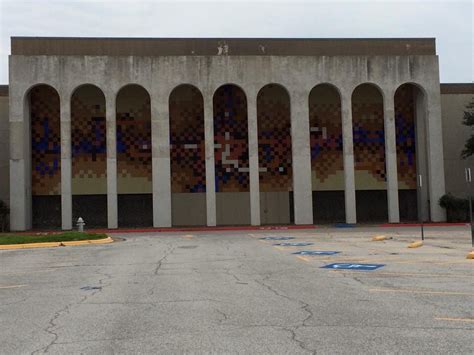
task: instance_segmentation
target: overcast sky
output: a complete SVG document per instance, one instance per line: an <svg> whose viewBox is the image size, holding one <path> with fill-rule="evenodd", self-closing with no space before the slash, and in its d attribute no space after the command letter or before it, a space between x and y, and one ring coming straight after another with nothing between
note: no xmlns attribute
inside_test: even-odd
<svg viewBox="0 0 474 355"><path fill-rule="evenodd" d="M10 36L152 37L299 37L320 38L349 37L353 38L374 37L435 37L440 61L441 82L472 82L474 49L473 42L473 5L471 0L459 0L431 1L427 0L395 1L376 0L368 1L289 1L224 1L214 2L192 1L92 1L0 0L0 84L8 84L8 56L10 52Z"/></svg>

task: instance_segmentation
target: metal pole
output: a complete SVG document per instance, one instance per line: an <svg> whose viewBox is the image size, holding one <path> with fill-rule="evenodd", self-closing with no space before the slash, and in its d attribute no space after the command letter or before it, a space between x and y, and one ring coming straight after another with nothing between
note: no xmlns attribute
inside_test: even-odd
<svg viewBox="0 0 474 355"><path fill-rule="evenodd" d="M418 182L420 194L421 206L420 213L421 231L421 240L424 241L424 210L423 201L424 203L422 196L423 198L422 185L422 176L420 173L419 177Z"/></svg>
<svg viewBox="0 0 474 355"><path fill-rule="evenodd" d="M467 184L467 188L469 199L469 208L471 236L471 241L473 248L474 246L474 227L473 222L472 201L471 184L472 182L471 169L466 167L465 172L466 180Z"/></svg>

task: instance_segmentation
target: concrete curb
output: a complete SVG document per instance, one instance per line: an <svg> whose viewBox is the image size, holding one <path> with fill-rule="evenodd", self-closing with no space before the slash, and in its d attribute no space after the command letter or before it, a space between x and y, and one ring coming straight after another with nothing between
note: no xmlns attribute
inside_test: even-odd
<svg viewBox="0 0 474 355"><path fill-rule="evenodd" d="M0 250L28 249L31 248L48 248L64 246L76 246L94 244L104 244L111 243L114 241L111 237L107 237L107 238L95 240L70 241L60 242L52 242L36 243L18 244L0 245Z"/></svg>

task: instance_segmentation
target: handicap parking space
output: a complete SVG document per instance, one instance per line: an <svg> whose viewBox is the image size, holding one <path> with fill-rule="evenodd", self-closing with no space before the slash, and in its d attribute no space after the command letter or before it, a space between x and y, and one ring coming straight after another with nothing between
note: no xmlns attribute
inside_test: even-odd
<svg viewBox="0 0 474 355"><path fill-rule="evenodd" d="M410 294L447 295L453 292L458 292L457 297L469 297L473 295L472 286L468 281L474 279L473 261L465 258L466 253L470 251L470 241L458 231L451 233L447 230L428 232L423 246L416 249L406 248L409 243L419 238L416 230L397 229L393 228L388 231L373 230L354 227L343 231L330 229L325 230L286 232L283 240L279 238L279 233L272 233L264 237L274 249L284 253L297 262L303 261L312 272L327 273L329 277L363 277L368 292L380 293L387 292L397 292ZM371 239L381 232L390 237L385 240L376 242Z"/></svg>

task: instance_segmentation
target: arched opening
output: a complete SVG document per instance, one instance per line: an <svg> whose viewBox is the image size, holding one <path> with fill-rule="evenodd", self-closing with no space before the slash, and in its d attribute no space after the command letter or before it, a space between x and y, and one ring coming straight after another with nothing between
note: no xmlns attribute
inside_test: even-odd
<svg viewBox="0 0 474 355"><path fill-rule="evenodd" d="M217 89L213 97L214 129L215 157L215 175L216 209L217 225L246 225L250 224L249 166L248 133L247 106L246 96L242 89L229 83Z"/></svg>
<svg viewBox="0 0 474 355"><path fill-rule="evenodd" d="M107 227L107 211L106 144L106 118L105 96L99 88L90 84L85 84L76 89L71 98L71 143L72 165L72 207L73 221L82 216L88 227Z"/></svg>
<svg viewBox="0 0 474 355"><path fill-rule="evenodd" d="M30 116L31 142L31 180L32 202L32 224L34 228L49 227L61 227L61 156L60 125L60 98L58 92L52 87L48 85L42 84L34 87L29 91L27 99L29 104Z"/></svg>
<svg viewBox="0 0 474 355"><path fill-rule="evenodd" d="M309 96L309 111L311 154L311 166L313 213L314 223L345 222L345 196L342 129L341 100L339 92L334 86L327 84L319 84L312 89Z"/></svg>
<svg viewBox="0 0 474 355"><path fill-rule="evenodd" d="M260 213L262 224L290 224L293 220L291 203L292 199L291 195L293 190L291 126L290 98L286 89L278 84L270 84L263 87L259 92L257 96L258 155L259 161Z"/></svg>
<svg viewBox="0 0 474 355"><path fill-rule="evenodd" d="M399 195L400 221L416 221L421 215L420 205L424 207L423 219L429 220L428 195L428 180L426 160L425 110L424 94L420 88L413 84L408 83L400 85L394 95L397 160L397 170ZM422 175L423 181L422 191L417 191L417 175Z"/></svg>
<svg viewBox="0 0 474 355"><path fill-rule="evenodd" d="M118 218L118 226L153 226L152 180L152 157L151 134L151 116L150 97L146 89L136 84L131 84L122 88L118 93L116 99L117 170Z"/></svg>
<svg viewBox="0 0 474 355"><path fill-rule="evenodd" d="M170 127L171 182L172 204L172 222L174 226L197 225L206 225L206 181L205 158L204 119L204 103L202 94L197 88L191 85L180 85L171 92L169 99Z"/></svg>
<svg viewBox="0 0 474 355"><path fill-rule="evenodd" d="M372 84L361 84L353 91L352 99L353 140L357 220L363 222L388 221L387 191L385 159L384 116L383 96L379 88Z"/></svg>

